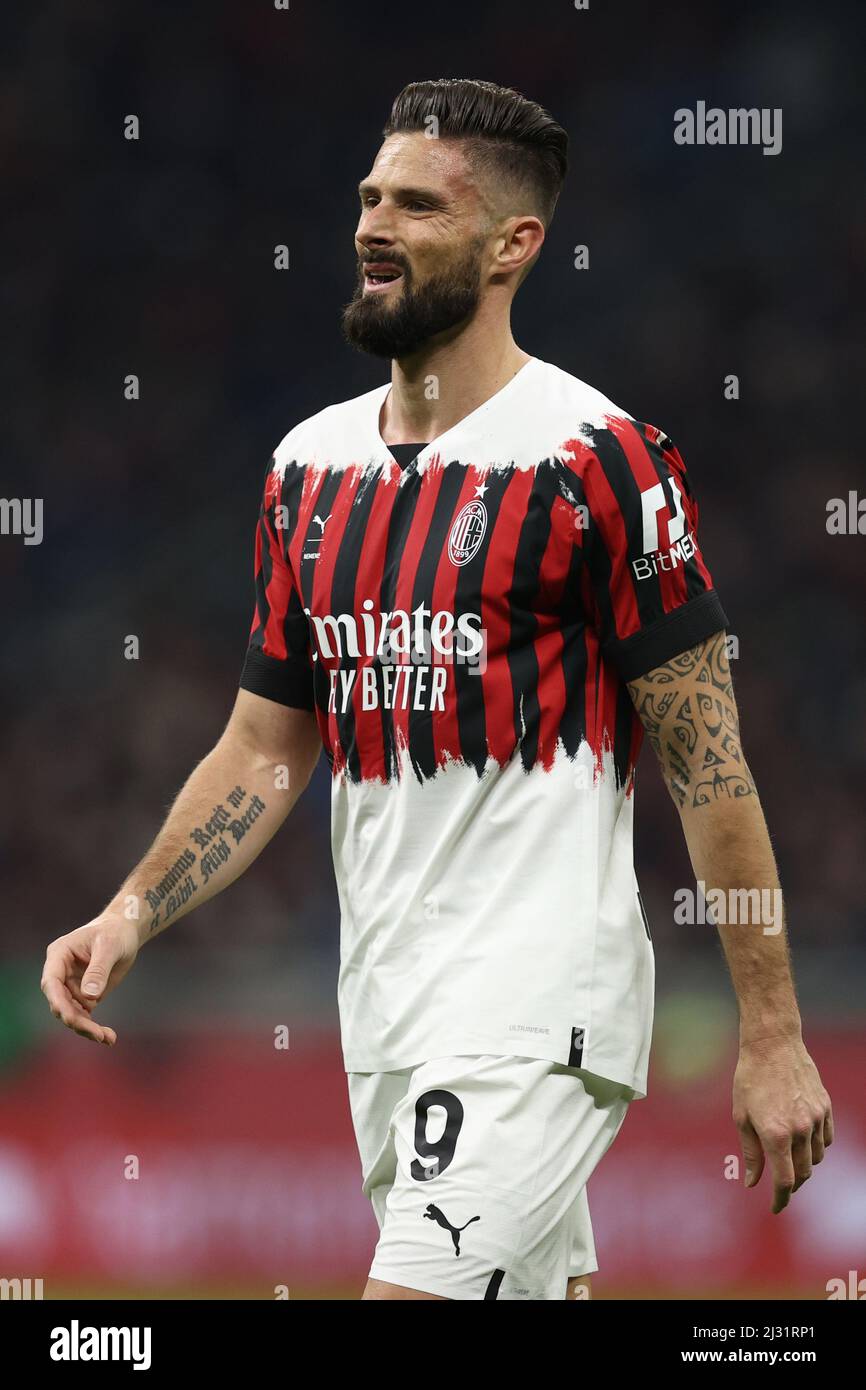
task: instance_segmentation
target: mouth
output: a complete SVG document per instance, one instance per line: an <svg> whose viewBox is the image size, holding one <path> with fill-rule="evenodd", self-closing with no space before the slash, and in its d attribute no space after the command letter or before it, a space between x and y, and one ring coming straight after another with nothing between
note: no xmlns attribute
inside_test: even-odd
<svg viewBox="0 0 866 1390"><path fill-rule="evenodd" d="M403 276L400 268L395 265L387 263L365 263L363 269L365 293L380 293L387 292L388 288L402 280Z"/></svg>

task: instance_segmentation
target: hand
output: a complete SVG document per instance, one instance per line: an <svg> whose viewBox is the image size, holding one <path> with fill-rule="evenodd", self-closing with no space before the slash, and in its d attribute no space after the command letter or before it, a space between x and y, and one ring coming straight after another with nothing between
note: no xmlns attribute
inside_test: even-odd
<svg viewBox="0 0 866 1390"><path fill-rule="evenodd" d="M90 1016L94 1008L124 977L134 962L140 945L136 924L114 914L104 913L91 922L52 942L48 947L41 982L41 988L55 1017L81 1036L113 1047L117 1039L113 1028L98 1025Z"/></svg>
<svg viewBox="0 0 866 1390"><path fill-rule="evenodd" d="M799 1035L768 1038L741 1044L733 1085L733 1118L740 1132L748 1188L758 1184L766 1159L770 1165L773 1184L772 1212L778 1213L787 1205L791 1195L811 1176L813 1165L822 1161L826 1147L833 1142L832 1102Z"/></svg>

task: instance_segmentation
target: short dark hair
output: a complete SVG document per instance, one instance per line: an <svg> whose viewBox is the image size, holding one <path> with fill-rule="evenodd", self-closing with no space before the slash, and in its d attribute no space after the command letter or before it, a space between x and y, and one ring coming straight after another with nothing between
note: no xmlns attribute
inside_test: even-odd
<svg viewBox="0 0 866 1390"><path fill-rule="evenodd" d="M439 137L466 140L470 145L469 157L492 171L499 178L527 185L536 200L537 212L546 227L550 223L567 169L568 134L544 108L512 89L479 79L441 79L409 83L396 97L383 132L384 138L397 133L428 130L430 117L436 117Z"/></svg>

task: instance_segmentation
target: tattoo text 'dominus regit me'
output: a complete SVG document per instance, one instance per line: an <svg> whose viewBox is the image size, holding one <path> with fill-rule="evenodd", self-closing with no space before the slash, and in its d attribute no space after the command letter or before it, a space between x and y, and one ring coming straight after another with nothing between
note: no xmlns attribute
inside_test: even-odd
<svg viewBox="0 0 866 1390"><path fill-rule="evenodd" d="M149 927L151 933L168 921L231 857L232 851L267 807L258 793L251 796L240 786L236 786L213 809L205 824L193 827L188 836L201 852L199 859L191 848L186 848L158 884L145 890L144 896L153 914Z"/></svg>

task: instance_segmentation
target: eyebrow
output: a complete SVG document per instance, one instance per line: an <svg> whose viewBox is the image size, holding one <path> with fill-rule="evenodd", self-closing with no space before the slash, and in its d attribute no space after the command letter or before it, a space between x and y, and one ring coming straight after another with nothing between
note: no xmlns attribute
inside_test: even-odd
<svg viewBox="0 0 866 1390"><path fill-rule="evenodd" d="M419 187L403 187L397 189L395 196L405 199L415 199L428 202L437 205L442 205L444 201L442 194L432 190ZM361 198L367 193L379 193L379 187L371 181L362 181L358 187L358 194Z"/></svg>

